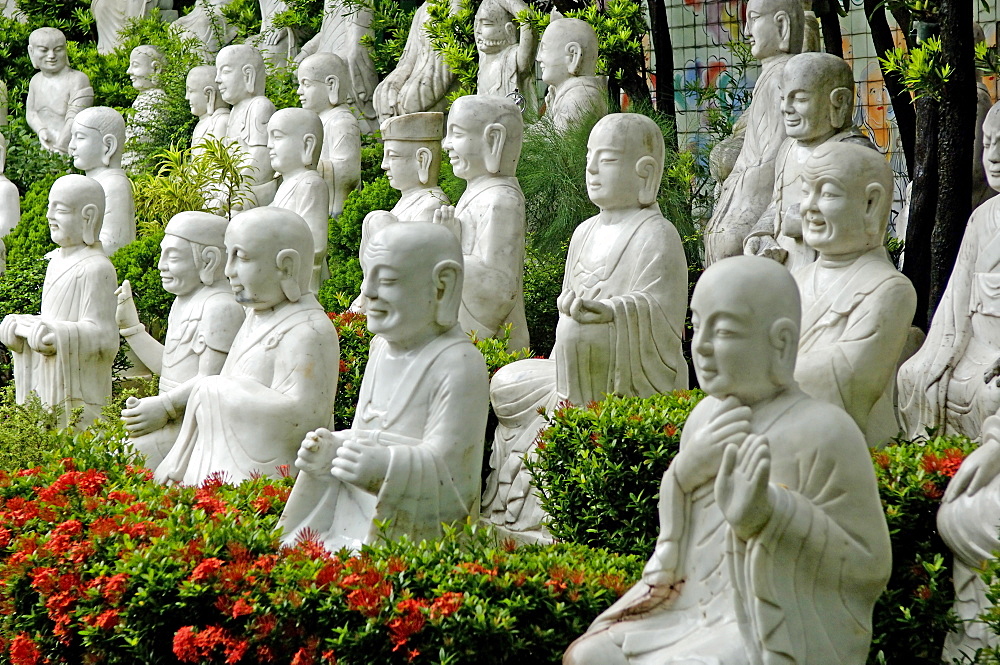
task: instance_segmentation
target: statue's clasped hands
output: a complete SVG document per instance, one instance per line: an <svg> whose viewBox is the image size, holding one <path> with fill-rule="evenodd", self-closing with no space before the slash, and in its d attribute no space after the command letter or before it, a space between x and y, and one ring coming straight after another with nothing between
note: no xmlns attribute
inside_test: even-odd
<svg viewBox="0 0 1000 665"><path fill-rule="evenodd" d="M12 351L21 352L25 343L32 349L44 355L52 355L56 353L55 341L55 335L51 328L38 316L26 315L8 315L0 325L0 341Z"/></svg>
<svg viewBox="0 0 1000 665"><path fill-rule="evenodd" d="M391 455L390 450L376 441L377 431L353 430L330 431L324 427L307 434L298 452L296 466L300 470L317 475L322 475L328 472L335 478L373 494L377 494L388 472Z"/></svg>
<svg viewBox="0 0 1000 665"><path fill-rule="evenodd" d="M582 324L606 323L614 321L614 312L611 306L600 300L586 299L578 296L574 291L570 290L560 294L557 300L557 309L563 314Z"/></svg>

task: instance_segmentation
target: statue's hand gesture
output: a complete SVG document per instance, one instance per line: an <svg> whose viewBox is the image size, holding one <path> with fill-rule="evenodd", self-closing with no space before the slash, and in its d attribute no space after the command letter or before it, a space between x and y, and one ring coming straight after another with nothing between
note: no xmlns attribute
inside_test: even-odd
<svg viewBox="0 0 1000 665"><path fill-rule="evenodd" d="M742 445L730 444L725 451L715 485L715 498L722 512L736 535L745 541L759 533L771 516L773 508L769 494L770 468L771 459L766 437L753 435L747 437Z"/></svg>
<svg viewBox="0 0 1000 665"><path fill-rule="evenodd" d="M141 436L160 429L167 424L170 418L165 402L168 398L162 394L141 399L133 397L127 398L121 417L130 436Z"/></svg>
<svg viewBox="0 0 1000 665"><path fill-rule="evenodd" d="M984 373L984 383L988 384L996 378L996 386L1000 387L1000 357L998 357L987 369Z"/></svg>
<svg viewBox="0 0 1000 665"><path fill-rule="evenodd" d="M736 397L730 396L721 402L718 409L706 423L696 431L691 431L685 446L675 458L673 462L674 474L684 492L691 492L716 477L725 449L732 444L741 444L749 436L751 411L747 406L742 405Z"/></svg>
<svg viewBox="0 0 1000 665"><path fill-rule="evenodd" d="M562 314L566 316L570 316L570 311L573 303L576 301L577 297L576 293L571 289L561 292L557 299L557 310Z"/></svg>
<svg viewBox="0 0 1000 665"><path fill-rule="evenodd" d="M972 497L991 482L1000 472L1000 442L998 438L1000 434L1000 417L992 416L984 422L982 429L983 444L963 460L959 469L948 485L942 502L946 503L952 501L962 495Z"/></svg>
<svg viewBox="0 0 1000 665"><path fill-rule="evenodd" d="M455 216L455 207L448 205L441 207L434 211L433 219L433 223L442 225L451 230L461 242L462 232L460 220Z"/></svg>
<svg viewBox="0 0 1000 665"><path fill-rule="evenodd" d="M0 342L9 349L16 352L21 352L23 348L24 339L17 334L17 328L20 315L14 314L10 314L5 317L0 325Z"/></svg>
<svg viewBox="0 0 1000 665"><path fill-rule="evenodd" d="M119 330L125 330L139 326L140 323L129 280L124 280L121 285L115 292L117 298L116 315L116 320Z"/></svg>
<svg viewBox="0 0 1000 665"><path fill-rule="evenodd" d="M299 470L318 476L324 476L329 472L340 442L334 433L325 427L308 433L300 445L295 464Z"/></svg>
<svg viewBox="0 0 1000 665"><path fill-rule="evenodd" d="M585 324L607 323L614 320L614 312L611 306L599 300L593 300L581 298L576 298L570 307L570 316L579 323Z"/></svg>
<svg viewBox="0 0 1000 665"><path fill-rule="evenodd" d="M37 352L44 355L54 355L57 351L55 344L55 334L48 325L41 320L35 321L27 340L29 346Z"/></svg>
<svg viewBox="0 0 1000 665"><path fill-rule="evenodd" d="M387 475L391 456L389 449L379 444L372 438L373 432L352 430L349 437L339 449L331 467L331 474L337 479L355 486L372 494L378 493Z"/></svg>

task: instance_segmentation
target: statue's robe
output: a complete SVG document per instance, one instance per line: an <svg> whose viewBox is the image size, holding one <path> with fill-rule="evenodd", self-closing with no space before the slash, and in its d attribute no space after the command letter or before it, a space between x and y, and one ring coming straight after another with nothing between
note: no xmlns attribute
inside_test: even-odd
<svg viewBox="0 0 1000 665"><path fill-rule="evenodd" d="M733 533L714 498L715 478L685 493L672 465L666 470L660 490L660 534L641 581L594 621L588 632L569 647L564 664L599 663L587 657L593 642L620 649L631 664L686 665L691 662L718 665L864 665L870 644L872 610L891 572L890 540L868 451L859 429L842 409L808 397L793 387L779 397L752 406L751 432L766 436L771 455L770 495L775 509L759 533L744 541ZM681 453L720 406L720 400L709 396L694 409L682 433Z"/></svg>
<svg viewBox="0 0 1000 665"><path fill-rule="evenodd" d="M235 301L227 280L215 285L198 289L188 299L176 298L169 312L161 362L159 385L159 396L167 400L178 417L172 418L161 428L144 435L129 438L130 443L146 456L146 465L153 470L160 464L177 439L192 383L198 379L201 358L208 350L228 355L235 336L246 316L244 308Z"/></svg>
<svg viewBox="0 0 1000 665"><path fill-rule="evenodd" d="M905 345L916 306L916 292L909 279L900 273L890 261L883 247L879 246L851 262L844 264L833 264L821 258L793 273L800 292L803 311L795 378L807 394L844 408L866 435L867 442L873 445L883 443L900 432L892 406L892 397L898 363ZM824 289L816 277L823 274L830 283Z"/></svg>
<svg viewBox="0 0 1000 665"><path fill-rule="evenodd" d="M569 79L558 87L550 86L546 98L545 116L550 118L557 129L564 130L574 121L588 113L593 113L597 120L608 114L607 76L576 76Z"/></svg>
<svg viewBox="0 0 1000 665"><path fill-rule="evenodd" d="M375 521L392 520L385 534L390 540L405 534L413 541L441 537L441 524L478 518L481 461L488 403L488 380L484 359L457 325L420 348L402 375L382 367L389 350L387 342L378 335L373 339L352 430L375 432L376 443L387 447L391 454L387 475L376 495L342 482L327 473L320 477L304 471L299 475L279 522L285 543L293 543L307 528L318 533L328 550L335 551L343 547L354 549L377 540L382 533Z"/></svg>
<svg viewBox="0 0 1000 665"><path fill-rule="evenodd" d="M329 268L326 261L329 229L330 194L327 184L321 175L316 170L307 170L290 178L283 178L270 205L295 212L305 220L313 236L313 247L317 249L313 258L312 291L317 292L321 282L330 277Z"/></svg>
<svg viewBox="0 0 1000 665"><path fill-rule="evenodd" d="M518 70L519 41L497 53L491 54L479 53L479 69L476 94L506 97L516 92L524 98L523 112L531 118L537 113L537 93L535 89L535 77L534 66L523 72Z"/></svg>
<svg viewBox="0 0 1000 665"><path fill-rule="evenodd" d="M458 322L466 332L474 332L481 338L494 337L506 323L512 326L507 348L517 350L530 346L524 307L523 279L526 228L524 198L516 177L493 176L484 178L468 186L455 207L455 217L461 226L460 238L465 259L465 280Z"/></svg>
<svg viewBox="0 0 1000 665"><path fill-rule="evenodd" d="M46 141L40 138L41 145L49 151L67 152L72 122L76 115L84 109L94 105L94 91L87 76L81 72L67 67L56 76L50 77L40 72L36 73L29 82L28 96L26 104L26 118L30 127L37 133L44 129L50 131L50 139Z"/></svg>
<svg viewBox="0 0 1000 665"><path fill-rule="evenodd" d="M227 137L231 139L252 159L253 153L252 148L267 147L267 126L271 117L275 112L275 105L265 96L261 95L244 99L231 108L227 128ZM247 174L247 180L253 190L255 203L245 207L268 205L273 198L274 193L273 184L274 173L266 154L261 161L252 161L255 170Z"/></svg>
<svg viewBox="0 0 1000 665"><path fill-rule="evenodd" d="M762 64L761 73L754 87L752 100L741 118L746 117L743 143L733 168L723 183L713 214L704 231L705 261L706 267L723 258L742 254L744 240L769 205L774 188L775 162L779 148L786 137L780 106L780 83L784 67L792 55L783 55L766 59Z"/></svg>
<svg viewBox="0 0 1000 665"><path fill-rule="evenodd" d="M91 246L78 247L69 257L64 255L65 249L58 249L46 255L49 261L42 290L41 315L21 318L42 321L54 334L55 353L51 356L38 353L24 343L22 350L13 352L16 401L23 404L30 392L35 392L44 404L61 407L60 426L68 426L70 411L83 406L81 424L88 425L99 416L111 394L112 366L118 347L118 332L115 322L117 277L114 268L103 252L98 242Z"/></svg>
<svg viewBox="0 0 1000 665"><path fill-rule="evenodd" d="M145 0L94 0L91 4L91 11L95 21L98 35L97 52L102 55L109 55L122 43L119 34L130 20L145 17L151 4Z"/></svg>
<svg viewBox="0 0 1000 665"><path fill-rule="evenodd" d="M984 383L984 372L1000 358L1000 199L992 198L975 210L966 229L956 262L923 346L900 368L898 378L899 410L909 437L923 433L925 427L942 427L944 435L960 434L975 439L979 437L981 424L1000 409L1000 389L992 382Z"/></svg>
<svg viewBox="0 0 1000 665"><path fill-rule="evenodd" d="M193 155L197 155L204 151L202 145L207 138L212 138L218 140L224 138L227 134L230 111L229 107L225 107L214 110L215 111L200 118L194 129L192 134L191 147Z"/></svg>
<svg viewBox="0 0 1000 665"><path fill-rule="evenodd" d="M329 215L336 217L342 212L345 201L350 192L357 188L360 182L361 131L357 118L345 104L319 113L323 125L324 137L318 170L329 186Z"/></svg>
<svg viewBox="0 0 1000 665"><path fill-rule="evenodd" d="M158 481L198 485L214 473L222 472L228 480L238 483L255 475L277 477L284 471L294 473L294 463L299 444L307 432L330 425L339 367L339 348L335 328L313 295L305 294L296 302L286 302L263 313L250 310L233 343L221 374L200 379L190 396L177 440L154 474Z"/></svg>
<svg viewBox="0 0 1000 665"><path fill-rule="evenodd" d="M687 303L687 266L679 234L655 206L641 209L611 228L601 223L600 214L582 223L573 234L567 259L562 293L572 291L582 298L601 301L614 311L613 322L583 325L560 313L551 360L530 359L519 361L498 370L491 384L491 398L498 421L490 462L491 468L483 503L486 520L527 539L548 539L543 523L545 516L523 460L533 453L538 432L546 423L538 408L550 410L561 400L582 404L603 399L607 393L645 397L688 387L688 369L681 350L682 330ZM591 258L594 248L607 246L607 250ZM603 233L614 229L613 239Z"/></svg>
<svg viewBox="0 0 1000 665"><path fill-rule="evenodd" d="M195 39L202 47L202 53L209 62L214 62L214 57L222 47L231 43L238 33L237 29L228 22L218 7L207 2L195 4L188 14L180 17L171 24L171 29L180 39Z"/></svg>
<svg viewBox="0 0 1000 665"><path fill-rule="evenodd" d="M131 181L122 168L107 168L92 178L100 183L105 192L106 209L100 233L101 245L109 257L119 249L133 242L137 236L134 199Z"/></svg>
<svg viewBox="0 0 1000 665"><path fill-rule="evenodd" d="M133 115L126 119L125 136L125 149L122 156L122 165L131 171L135 171L135 165L140 156L135 151L136 144L149 143L150 128L166 122L166 112L169 102L166 92L158 87L140 91L132 104Z"/></svg>

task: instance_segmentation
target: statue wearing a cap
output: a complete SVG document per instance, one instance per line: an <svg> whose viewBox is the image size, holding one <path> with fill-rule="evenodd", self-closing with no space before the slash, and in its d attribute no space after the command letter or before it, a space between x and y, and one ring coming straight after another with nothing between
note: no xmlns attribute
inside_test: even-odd
<svg viewBox="0 0 1000 665"><path fill-rule="evenodd" d="M228 222L225 218L204 212L183 212L174 216L167 225L158 264L163 288L176 297L169 313L165 342L161 344L148 333L139 321L129 281L125 280L117 291L118 301L116 316L119 331L139 358L160 377L158 395L140 399L129 397L122 415L132 445L146 456L146 465L154 469L174 444L190 393L199 378L220 373L234 339L245 318L245 311L236 301L224 273L226 258L224 239Z"/></svg>

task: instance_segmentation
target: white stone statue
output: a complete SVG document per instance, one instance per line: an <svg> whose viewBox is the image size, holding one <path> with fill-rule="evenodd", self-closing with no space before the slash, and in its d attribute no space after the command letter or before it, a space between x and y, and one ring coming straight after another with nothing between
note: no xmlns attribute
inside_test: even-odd
<svg viewBox="0 0 1000 665"><path fill-rule="evenodd" d="M237 34L236 28L228 23L221 10L233 0L199 0L194 5L189 13L179 18L171 24L171 28L181 39L195 39L202 47L202 52L206 59L211 60L218 53L219 49L233 41Z"/></svg>
<svg viewBox="0 0 1000 665"><path fill-rule="evenodd" d="M484 0L477 11L474 26L475 41L479 59L477 94L507 96L517 93L524 99L523 110L532 118L537 112L537 95L535 87L535 59L538 39L531 24L525 23L518 28L514 23L515 15L529 7L523 0Z"/></svg>
<svg viewBox="0 0 1000 665"><path fill-rule="evenodd" d="M110 54L120 46L122 42L120 32L131 19L141 18L147 15L152 7L157 6L157 0L92 0L90 7L94 18L98 35L97 52L102 55Z"/></svg>
<svg viewBox="0 0 1000 665"><path fill-rule="evenodd" d="M0 340L13 354L17 403L24 403L29 393L35 392L44 404L61 408L60 425L67 426L72 409L82 408L82 423L87 426L98 416L111 394L111 369L118 347L118 335L115 323L115 269L103 252L98 240L103 217L105 196L100 184L93 178L72 174L57 179L49 192L48 222L52 240L60 247L46 255L49 261L43 287L40 315L10 314L0 323Z"/></svg>
<svg viewBox="0 0 1000 665"><path fill-rule="evenodd" d="M373 101L374 91L378 81L378 76L368 48L362 44L362 39L373 34L371 29L372 13L371 7L352 5L342 0L325 0L323 19L320 31L311 39L303 45L295 59L298 64L314 53L333 53L343 59L349 69L349 76L340 80L347 102L357 117L362 133L372 135L378 128Z"/></svg>
<svg viewBox="0 0 1000 665"><path fill-rule="evenodd" d="M0 132L0 276L4 272L6 265L6 248L2 239L20 222L20 203L19 192L15 184L10 181L4 174L7 153L8 141L4 135Z"/></svg>
<svg viewBox="0 0 1000 665"><path fill-rule="evenodd" d="M46 27L34 30L29 37L28 51L34 68L41 70L33 76L29 84L26 111L27 124L38 134L42 146L49 150L66 153L73 119L82 110L93 105L94 93L87 75L69 67L65 36L58 29Z"/></svg>
<svg viewBox="0 0 1000 665"><path fill-rule="evenodd" d="M148 333L139 321L129 281L125 280L116 292L118 299L116 318L119 331L139 359L159 377L159 395L140 399L128 397L122 416L131 444L144 455L147 467L155 469L176 441L189 396L201 377L219 374L235 337L245 318L245 310L236 302L224 272L226 257L224 238L228 219L203 212L183 212L174 216L166 226L158 267L164 290L176 296L169 313L165 341L162 345Z"/></svg>
<svg viewBox="0 0 1000 665"><path fill-rule="evenodd" d="M483 95L469 95L458 98L452 106L447 121L447 134L441 146L449 152L454 175L467 181L468 186L455 207L445 206L434 213L434 221L449 226L461 240L467 279L458 320L464 330L485 338L495 336L507 322L512 325L508 346L512 351L528 347L529 342L524 310L523 277L526 232L524 198L515 175L521 149L523 126L520 110L510 98Z"/></svg>
<svg viewBox="0 0 1000 665"><path fill-rule="evenodd" d="M705 263L709 265L719 259L743 253L744 240L771 202L774 185L775 163L780 147L786 136L780 105L781 94L780 85L783 69L791 57L801 51L804 19L801 0L750 0L747 6L746 32L751 46L751 53L761 64L761 72L754 87L752 100L737 125L743 133L742 146L731 171L722 183L713 214L704 231Z"/></svg>
<svg viewBox="0 0 1000 665"><path fill-rule="evenodd" d="M868 450L858 427L842 409L805 395L794 381L800 310L797 287L785 268L764 258L739 256L709 267L697 284L692 298L693 356L700 385L709 395L692 411L683 432L679 454L664 474L659 494L660 534L640 581L596 620L565 654L563 664L711 663L718 665L778 663L862 665L868 656L873 606L891 574L890 541Z"/></svg>
<svg viewBox="0 0 1000 665"><path fill-rule="evenodd" d="M294 31L289 27L278 28L274 26L273 22L276 15L288 9L287 3L283 0L259 0L259 4L261 16L261 26L260 33L252 41L253 45L257 48L267 63L273 68L287 67L297 54L298 46Z"/></svg>
<svg viewBox="0 0 1000 665"><path fill-rule="evenodd" d="M232 106L226 134L250 158L243 172L253 194L253 200L243 206L266 205L272 200L277 186L268 156L266 125L275 111L275 106L264 94L266 78L264 60L259 50L245 44L227 46L220 50L216 59L216 81L223 100Z"/></svg>
<svg viewBox="0 0 1000 665"><path fill-rule="evenodd" d="M547 519L522 460L533 453L537 435L547 422L538 409L551 410L563 399L578 405L603 400L608 393L643 397L688 387L688 368L682 354L681 341L687 304L687 265L679 233L663 216L656 201L663 169L664 147L662 133L654 121L642 115L629 113L608 115L596 124L589 139L586 176L589 196L601 212L578 226L569 246L562 292L558 299L559 318L555 344L549 360L527 359L500 368L491 381L491 398L498 421L490 463L491 471L483 501L484 519L521 540L549 540L543 521Z"/></svg>
<svg viewBox="0 0 1000 665"><path fill-rule="evenodd" d="M392 225L374 237L365 250L363 292L369 304L367 324L374 337L351 430L332 432L324 428L308 434L300 447L296 464L301 471L279 522L285 543L292 543L307 528L317 533L329 551L375 542L381 534L375 520L392 520L385 535L393 539L405 534L414 541L441 536L441 523L461 522L478 516L483 439L488 405L488 378L483 358L456 322L463 281L462 252L454 236L444 228L424 222Z"/></svg>
<svg viewBox="0 0 1000 665"><path fill-rule="evenodd" d="M948 284L934 315L929 332L920 350L900 367L897 380L899 409L906 433L911 437L925 433L926 427L938 427L941 434L960 434L978 440L982 423L1000 409L1000 387L995 383L1000 375L1000 248L996 242L1000 229L1000 197L993 197L977 208L971 216ZM1000 106L993 106L983 124L984 143L983 164L991 187L1000 191Z"/></svg>
<svg viewBox="0 0 1000 665"><path fill-rule="evenodd" d="M191 147L193 152L198 153L199 147L208 136L219 140L227 135L230 111L230 105L222 99L216 79L216 69L214 65L203 65L191 68L186 79L186 96L193 114L199 118L192 134Z"/></svg>
<svg viewBox="0 0 1000 665"><path fill-rule="evenodd" d="M570 18L557 18L551 22L542 35L537 56L542 81L549 86L545 99L545 116L551 119L557 129L564 130L583 114L592 113L601 118L608 113L607 94L607 78L595 75L598 56L598 39L592 26L583 20Z"/></svg>
<svg viewBox="0 0 1000 665"><path fill-rule="evenodd" d="M447 103L447 96L455 87L455 77L441 55L434 50L424 25L429 21L428 2L423 2L414 14L404 49L396 68L375 87L373 102L380 123L389 117L419 112L444 111ZM458 9L460 0L451 0L451 11L453 15Z"/></svg>
<svg viewBox="0 0 1000 665"><path fill-rule="evenodd" d="M744 242L744 253L765 256L777 260L793 271L810 264L816 259L816 250L803 240L803 223L799 208L802 197L802 172L804 163L816 148L829 142L857 143L875 150L875 146L852 122L855 101L853 70L844 59L830 54L809 52L793 56L784 67L781 83L781 110L787 136L779 149L775 163L775 183L771 202Z"/></svg>
<svg viewBox="0 0 1000 665"><path fill-rule="evenodd" d="M301 106L318 114L323 124L323 140L318 170L327 182L330 189L330 216L339 217L348 194L359 186L361 169L361 132L358 120L348 104L349 72L347 64L338 55L323 52L311 55L304 59L297 69L298 91Z"/></svg>
<svg viewBox="0 0 1000 665"><path fill-rule="evenodd" d="M890 261L883 245L893 198L893 173L883 155L867 147L843 142L828 142L815 149L803 165L801 212L805 244L819 252L818 260L792 272L802 299L803 314L795 378L806 393L844 408L865 434L869 445L881 444L900 432L892 405L898 362L906 344L916 305L916 293L911 283Z"/></svg>
<svg viewBox="0 0 1000 665"><path fill-rule="evenodd" d="M109 107L91 107L81 112L74 120L69 148L75 166L100 183L106 195L104 218L100 233L101 245L108 256L136 239L135 209L131 182L122 167L123 148L125 141L125 123L120 113Z"/></svg>
<svg viewBox="0 0 1000 665"><path fill-rule="evenodd" d="M296 213L306 221L312 234L314 250L310 288L314 293L318 291L321 281L329 277L329 269L326 262L329 227L329 192L327 184L317 171L323 139L323 127L319 116L311 110L298 108L288 108L277 111L268 122L268 145L271 164L276 174L281 175L281 181L272 203L274 207L283 208Z"/></svg>
<svg viewBox="0 0 1000 665"><path fill-rule="evenodd" d="M15 20L21 23L25 23L28 17L19 8L16 0L0 0L0 16Z"/></svg>
<svg viewBox="0 0 1000 665"><path fill-rule="evenodd" d="M136 144L149 142L149 127L166 122L164 112L168 101L166 92L160 87L160 78L165 62L163 54L155 47L148 45L139 45L131 51L127 74L130 78L134 88L139 92L132 105L133 112L129 117L125 130L127 148L123 154L123 166L130 169L140 158L135 151Z"/></svg>
<svg viewBox="0 0 1000 665"><path fill-rule="evenodd" d="M283 471L294 473L295 453L307 432L330 425L339 367L339 346L334 326L309 288L313 252L312 237L307 224L296 213L278 208L262 207L235 215L226 230L225 241L228 258L225 271L237 301L248 310L247 318L237 334L220 375L201 378L192 390L176 442L155 472L156 481L198 485L214 473L222 472L229 480L237 483L258 474L277 478Z"/></svg>

